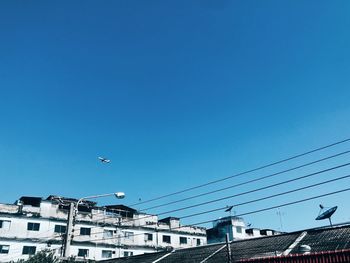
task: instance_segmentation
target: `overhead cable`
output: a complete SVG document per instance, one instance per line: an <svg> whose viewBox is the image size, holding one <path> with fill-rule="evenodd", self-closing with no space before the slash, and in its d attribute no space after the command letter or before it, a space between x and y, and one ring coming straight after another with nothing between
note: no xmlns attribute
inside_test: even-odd
<svg viewBox="0 0 350 263"><path fill-rule="evenodd" d="M320 151L325 149L330 148L343 143L350 141L350 138L348 138L343 140L314 149L303 153L299 154L268 164L236 174L230 176L215 180L202 184L188 188L168 194L160 196L147 200L129 205L130 206L134 206L143 204L151 202L182 193L190 191L223 181L233 178L260 170L280 164L289 161Z"/></svg>
<svg viewBox="0 0 350 263"><path fill-rule="evenodd" d="M308 178L321 174L338 169L345 167L350 165L350 161L349 163L347 163L321 170L301 176L283 181L265 186L246 191L232 195L227 196L207 201L192 205L179 208L160 213L159 213L155 215L146 215L146 216L142 218L143 220L149 218L156 216L159 216L175 212L186 210L197 207L217 202L229 199L236 197L245 195L264 190L268 189L293 182L307 178ZM141 218L133 218L123 223L129 223L131 222L140 220Z"/></svg>
<svg viewBox="0 0 350 263"><path fill-rule="evenodd" d="M308 174L298 177L284 181L270 185L255 189L240 193L215 199L196 204L175 209L160 213L156 214L158 215L162 215L174 212L185 210L196 207L206 205L208 204L217 202L235 197L244 195L259 191L264 190L278 186L296 181L307 178L327 172L341 168L345 167L350 165L350 161L349 163L347 163L322 170Z"/></svg>
<svg viewBox="0 0 350 263"><path fill-rule="evenodd" d="M284 192L279 193L252 200L240 203L234 205L234 207L242 206L248 204L254 203L265 200L269 199L288 194L295 192L301 191L306 189L311 188L322 185L341 180L345 179L350 177L350 175L347 175L339 177L336 178L321 182L298 188ZM182 219L192 217L199 215L205 214L217 211L222 210L227 208L227 206L224 207L222 207L197 213L192 214L180 217L178 217ZM143 226L147 226L147 224L143 225L139 225L139 227ZM128 221L125 223L129 223L132 221ZM141 219L144 219L148 217L145 217Z"/></svg>
<svg viewBox="0 0 350 263"><path fill-rule="evenodd" d="M339 194L345 192L350 191L350 188L346 188L344 189L343 189L319 195L306 198L281 204L260 209L238 214L235 216L243 216L262 212L275 209L300 203L305 202L316 199L332 195ZM174 230L179 229L185 227L198 226L216 221L218 220L216 219L210 219L212 220L203 221L196 223L195 223L188 225L184 225L177 227L171 228L171 230ZM110 237L106 238L101 238L97 239L89 240L90 242L97 241L102 241L107 240L118 239L121 237ZM140 234L129 235L132 236L143 235L146 233L138 233ZM182 217L178 218L182 220Z"/></svg>
<svg viewBox="0 0 350 263"><path fill-rule="evenodd" d="M210 191L192 196L181 199L166 203L146 208L138 210L141 211L145 211L157 208L162 207L181 202L190 200L207 195L215 193L234 188L240 186L263 180L269 178L289 172L315 164L321 162L350 153L350 150L349 150L333 155L320 159L310 162L294 167L274 173L254 179L250 180L240 183Z"/></svg>

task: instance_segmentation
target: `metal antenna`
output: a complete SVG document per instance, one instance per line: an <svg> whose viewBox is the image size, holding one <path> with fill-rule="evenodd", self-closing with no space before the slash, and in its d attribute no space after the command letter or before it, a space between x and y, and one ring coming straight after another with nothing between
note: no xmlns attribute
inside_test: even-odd
<svg viewBox="0 0 350 263"><path fill-rule="evenodd" d="M283 229L282 216L283 213L281 212L279 208L278 207L277 211L278 209L277 214L279 216L280 226L281 231L283 232Z"/></svg>

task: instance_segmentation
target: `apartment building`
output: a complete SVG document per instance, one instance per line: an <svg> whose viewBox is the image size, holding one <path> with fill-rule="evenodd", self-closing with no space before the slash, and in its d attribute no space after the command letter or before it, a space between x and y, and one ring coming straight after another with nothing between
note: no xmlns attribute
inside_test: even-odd
<svg viewBox="0 0 350 263"><path fill-rule="evenodd" d="M247 239L281 234L281 232L274 230L270 229L266 229L252 228L248 223L248 226L242 217L233 216L229 216L218 219L213 222L213 228L207 229L207 239L209 244L221 242L224 242L227 234L230 241L237 240Z"/></svg>
<svg viewBox="0 0 350 263"><path fill-rule="evenodd" d="M187 248L207 244L205 228L190 226L181 226L178 218L171 217L160 219L155 215L141 213L134 209L123 205L114 205L99 207L95 202L83 201L78 207L74 220L73 235L70 247L70 255L78 258L98 260L136 255L177 248ZM9 262L13 260L25 259L39 251L45 249L53 250L57 256L62 256L67 230L67 220L71 203L76 204L78 200L51 195L45 199L38 197L22 197L14 204L0 204L0 262Z"/></svg>

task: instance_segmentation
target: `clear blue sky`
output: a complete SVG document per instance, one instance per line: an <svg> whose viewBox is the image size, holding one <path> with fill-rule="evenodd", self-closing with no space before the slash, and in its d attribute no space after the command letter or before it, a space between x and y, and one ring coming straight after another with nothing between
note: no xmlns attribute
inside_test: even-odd
<svg viewBox="0 0 350 263"><path fill-rule="evenodd" d="M76 197L124 190L127 196L123 204L129 204L216 179L342 139L350 136L350 15L350 1L331 1L272 1L221 0L173 1L85 1L1 1L0 6L0 203L12 203L21 195L46 196L53 194ZM349 193L281 209L284 231L325 224L314 221L320 201L329 206L337 204L341 207L334 218L335 222L350 221ZM328 191L340 189L350 184L348 179L328 186L235 209L240 213ZM207 191L311 160L350 148L349 144L272 169L203 189ZM303 181L289 186L172 215L177 216L247 200L320 180ZM281 228L276 210L245 218L255 226ZM350 160L346 157L285 176L289 178ZM184 221L188 223L224 216L222 211ZM102 165L96 158L101 155L112 159L111 165ZM202 201L239 192L242 188L198 200ZM329 173L321 179L334 178L337 173ZM343 168L339 175L349 174L350 168ZM104 199L101 203L113 203L114 199ZM167 200L188 196L193 193L187 193ZM260 187L262 183L250 187Z"/></svg>

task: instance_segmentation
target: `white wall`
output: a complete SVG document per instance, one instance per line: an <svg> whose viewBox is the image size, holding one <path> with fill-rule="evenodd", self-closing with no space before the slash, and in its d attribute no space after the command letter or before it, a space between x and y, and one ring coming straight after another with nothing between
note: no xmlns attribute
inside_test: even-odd
<svg viewBox="0 0 350 263"><path fill-rule="evenodd" d="M13 240L4 241L4 240L0 238L0 245L8 245L10 246L8 254L0 254L0 262L5 262L16 261L19 259L28 259L29 255L24 255L22 254L24 245L25 246L35 246L36 248L36 252L46 249L54 250L57 254L58 256L59 250L62 247L59 245L51 245L51 247L48 247L46 243L31 242L27 241Z"/></svg>
<svg viewBox="0 0 350 263"><path fill-rule="evenodd" d="M184 248L197 246L197 239L200 239L201 246L207 243L204 228L190 227L179 228L175 230L170 230L168 225L162 223L157 225L158 220L157 216L143 214L139 215L135 215L135 219L126 219L121 220L118 217L108 214L103 210L96 209L89 213L78 213L74 227L74 242L71 248L71 256L77 256L80 249L88 249L89 253L87 258L99 260L103 259L102 254L103 250L112 252L112 257L115 258L124 256L124 252L135 255L154 252L162 248L169 246L176 248ZM28 258L28 255L22 255L23 246L36 246L36 252L45 249L54 249L57 255L60 255L60 250L62 246L62 234L54 233L55 225L66 225L68 212L63 210L58 210L58 205L54 204L49 201L42 201L40 207L24 206L23 208L24 214L18 214L18 206L14 205L0 205L0 220L11 221L9 228L0 228L0 245L10 245L9 254L0 254L0 262ZM40 224L39 231L31 231L27 229L29 222ZM91 228L91 235L80 235L80 227ZM169 235L171 238L171 243L163 242L163 235ZM109 230L113 231L111 237L104 236L104 230ZM149 241L145 240L145 233L152 234L153 239ZM180 244L180 236L186 238L187 244ZM125 232L130 232L131 236L129 238L125 236ZM114 224L102 226L97 223L101 223ZM47 242L52 241L50 246ZM125 220L129 223L124 224ZM147 221L152 224L146 224ZM118 225L122 222L121 226Z"/></svg>

